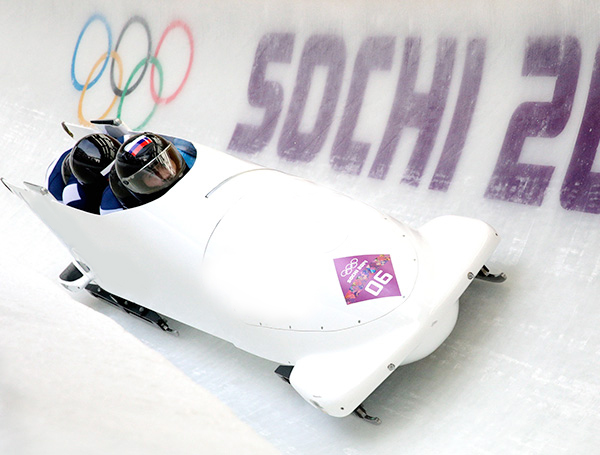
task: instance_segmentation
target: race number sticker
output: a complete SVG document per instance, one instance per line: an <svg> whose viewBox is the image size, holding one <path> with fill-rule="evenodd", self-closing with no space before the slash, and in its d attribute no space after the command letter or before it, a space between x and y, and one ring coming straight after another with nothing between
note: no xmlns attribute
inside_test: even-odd
<svg viewBox="0 0 600 455"><path fill-rule="evenodd" d="M391 258L389 254L382 254L378 255L369 255L353 256L334 259L335 267L345 300L348 305L359 302L374 299L386 297L401 296L400 290L397 282L392 263Z"/></svg>

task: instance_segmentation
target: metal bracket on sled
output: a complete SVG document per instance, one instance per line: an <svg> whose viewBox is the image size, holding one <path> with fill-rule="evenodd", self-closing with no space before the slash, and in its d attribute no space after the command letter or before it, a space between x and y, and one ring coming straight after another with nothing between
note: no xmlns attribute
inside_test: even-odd
<svg viewBox="0 0 600 455"><path fill-rule="evenodd" d="M360 406L359 406L355 409L354 414L363 420L367 421L369 423L376 425L380 425L382 420L378 417L372 416L367 413L365 409L361 404Z"/></svg>
<svg viewBox="0 0 600 455"><path fill-rule="evenodd" d="M281 365L275 369L275 374L279 377L285 382L289 384L290 384L290 377L294 366L288 365Z"/></svg>
<svg viewBox="0 0 600 455"><path fill-rule="evenodd" d="M145 321L159 328L164 331L177 336L180 334L175 330L170 328L166 320L159 314L154 311L111 293L94 283L90 283L84 288L92 295L124 311L129 314Z"/></svg>
<svg viewBox="0 0 600 455"><path fill-rule="evenodd" d="M85 265L78 262L73 262L60 274L59 279L60 283L68 290L72 292L77 292L85 289L92 295L124 311L157 327L166 332L178 335L177 331L172 329L168 326L167 321L159 314L154 311L111 293L102 288L94 282L89 270Z"/></svg>
<svg viewBox="0 0 600 455"><path fill-rule="evenodd" d="M484 265L475 277L475 278L490 282L499 283L504 282L507 278L506 274L502 272L498 274L492 274L488 268Z"/></svg>
<svg viewBox="0 0 600 455"><path fill-rule="evenodd" d="M82 290L91 282L91 277L86 274L86 271L81 264L71 263L65 269L59 276L59 280L61 285L71 292L77 292Z"/></svg>

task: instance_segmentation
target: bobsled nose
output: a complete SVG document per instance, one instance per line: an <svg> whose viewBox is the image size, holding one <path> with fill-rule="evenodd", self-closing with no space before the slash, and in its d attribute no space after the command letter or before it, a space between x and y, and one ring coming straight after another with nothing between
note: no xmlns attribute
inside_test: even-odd
<svg viewBox="0 0 600 455"><path fill-rule="evenodd" d="M483 264L491 255L499 243L500 239L496 231L488 224L478 219L456 216L442 216L427 223L418 230L431 248L435 257L443 263L452 263L454 268L460 267L466 271L477 273ZM476 270L468 270L474 263Z"/></svg>
<svg viewBox="0 0 600 455"><path fill-rule="evenodd" d="M437 284L436 288L445 295L445 300L457 300L490 257L500 241L498 234L490 225L480 220L457 216L443 216L435 219L427 223L419 229L423 241L428 247L429 265L427 269L430 275L430 279Z"/></svg>

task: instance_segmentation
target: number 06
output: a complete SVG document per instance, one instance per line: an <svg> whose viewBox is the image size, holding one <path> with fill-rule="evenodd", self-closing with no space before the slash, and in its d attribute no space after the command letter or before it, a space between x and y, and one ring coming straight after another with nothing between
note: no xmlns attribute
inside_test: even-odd
<svg viewBox="0 0 600 455"><path fill-rule="evenodd" d="M365 290L374 296L378 296L383 289L386 284L390 282L393 277L393 275L384 272L380 270L367 285L365 288Z"/></svg>

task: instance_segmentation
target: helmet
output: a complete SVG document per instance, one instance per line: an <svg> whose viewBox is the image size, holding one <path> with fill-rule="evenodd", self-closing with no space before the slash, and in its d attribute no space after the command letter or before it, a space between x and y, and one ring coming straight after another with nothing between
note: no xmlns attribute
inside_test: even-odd
<svg viewBox="0 0 600 455"><path fill-rule="evenodd" d="M188 168L181 154L171 142L156 134L146 132L132 137L122 145L117 154L115 166L118 177L123 185L142 202L148 202L159 197L167 191L187 172Z"/></svg>
<svg viewBox="0 0 600 455"><path fill-rule="evenodd" d="M109 178L109 184L112 191L115 196L121 203L125 208L132 208L140 205L141 202L126 188L120 180L117 174L115 165L110 169Z"/></svg>
<svg viewBox="0 0 600 455"><path fill-rule="evenodd" d="M82 185L104 185L107 181L107 176L119 148L120 144L116 139L104 134L95 133L87 136L79 140L73 148L69 156L69 164L73 174Z"/></svg>
<svg viewBox="0 0 600 455"><path fill-rule="evenodd" d="M72 174L72 172L70 162L70 157L68 154L63 161L61 167L61 174L64 185L67 185ZM70 150L69 153L70 155Z"/></svg>

